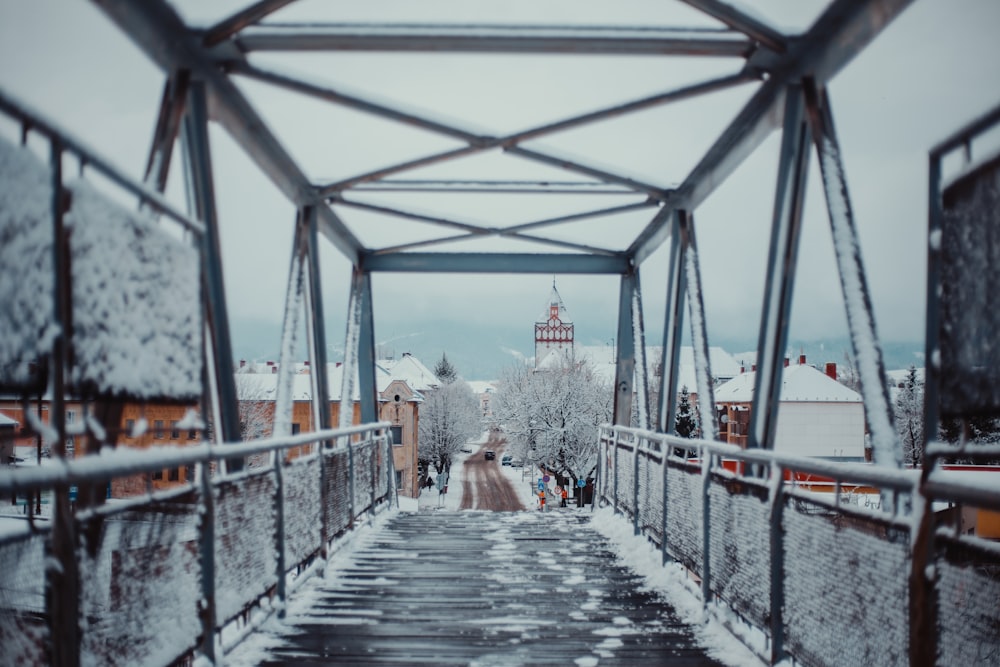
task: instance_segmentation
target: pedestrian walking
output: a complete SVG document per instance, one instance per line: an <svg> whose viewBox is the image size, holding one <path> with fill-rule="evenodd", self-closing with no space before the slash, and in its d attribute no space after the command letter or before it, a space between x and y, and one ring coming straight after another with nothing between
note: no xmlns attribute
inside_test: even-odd
<svg viewBox="0 0 1000 667"><path fill-rule="evenodd" d="M561 500L560 506L563 508L567 507L567 499L568 495L567 488L563 487L560 494Z"/></svg>

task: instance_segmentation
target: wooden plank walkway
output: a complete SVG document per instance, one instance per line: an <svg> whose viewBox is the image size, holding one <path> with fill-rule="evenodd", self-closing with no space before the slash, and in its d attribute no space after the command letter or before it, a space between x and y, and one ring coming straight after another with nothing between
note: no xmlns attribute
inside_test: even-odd
<svg viewBox="0 0 1000 667"><path fill-rule="evenodd" d="M360 544L348 565L322 581L310 593L310 607L292 606L283 629L271 629L273 644L261 665L465 665L481 667L524 665L562 665L586 667L617 665L669 665L681 667L716 665L694 642L692 629L679 622L671 608L642 588L641 579L616 561L611 545L587 524L590 515L577 512L441 512L401 514Z"/></svg>

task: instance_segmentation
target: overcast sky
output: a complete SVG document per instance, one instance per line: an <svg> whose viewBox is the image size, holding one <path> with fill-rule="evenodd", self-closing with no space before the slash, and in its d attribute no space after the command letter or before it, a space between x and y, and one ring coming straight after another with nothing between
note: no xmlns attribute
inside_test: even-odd
<svg viewBox="0 0 1000 667"><path fill-rule="evenodd" d="M831 83L830 91L880 332L886 340L922 341L924 324L927 151L933 144L1000 101L1000 3L995 0L918 0ZM461 127L500 134L737 71L741 63L719 59L595 58L341 54L299 57L269 55L253 61L452 120ZM89 2L0 0L0 87L52 116L137 178L142 175L164 75ZM710 339L757 339L779 137L776 132L696 213ZM211 134L230 313L233 322L279 321L295 212L219 127ZM664 188L680 182L756 88L750 85L547 138L534 146L621 171ZM452 147L449 140L243 81L239 84L312 180L321 183ZM551 285L551 276L415 276L394 274L374 277L378 339L415 333L425 321L454 320L504 328L524 322L523 353L531 354L531 323L540 312ZM477 22L716 26L686 6L661 0L596 3L574 1L479 2L302 2L274 15L274 21L319 16L328 21ZM846 329L816 165L810 175L791 336L805 340L842 335ZM508 225L635 199L479 197L412 195L390 201L466 221ZM558 284L584 342L597 345L615 335L618 283L615 277L564 276ZM405 177L518 178L570 179L574 176L501 154L491 153ZM651 211L552 230L551 237L623 248L653 215ZM406 228L398 221L350 210L337 210L364 243L379 247L443 234L441 229ZM334 249L322 251L330 343L340 342L350 267ZM808 0L754 1L752 12L784 30L799 31L809 25L825 4ZM662 249L641 267L648 330L662 329L665 263ZM186 20L204 25L226 15L241 3L185 1L179 5ZM457 250L549 250L494 240L446 247ZM179 173L174 174L168 194L182 202ZM3 121L0 134L14 136L17 128Z"/></svg>

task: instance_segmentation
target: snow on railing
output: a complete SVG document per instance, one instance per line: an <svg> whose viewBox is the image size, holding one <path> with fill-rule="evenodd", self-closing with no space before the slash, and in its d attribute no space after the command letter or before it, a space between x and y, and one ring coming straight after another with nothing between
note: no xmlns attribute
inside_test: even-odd
<svg viewBox="0 0 1000 667"><path fill-rule="evenodd" d="M46 386L46 374L58 372L53 357L62 358L60 334L70 346L66 378L74 390L112 397L189 399L201 396L202 308L200 294L200 259L197 245L177 237L187 233L200 236L205 226L173 208L160 194L128 177L83 143L0 89L0 111L23 125L21 147L0 138L0 302L5 306L0 315L0 387L17 391L36 391ZM63 154L75 156L81 168L97 173L142 203L141 211L129 211L83 178L66 183L62 172ZM28 143L29 133L43 135L51 145L48 165L35 155ZM179 231L166 228L153 218L152 210L179 225ZM56 298L57 293L66 295L67 305Z"/></svg>
<svg viewBox="0 0 1000 667"><path fill-rule="evenodd" d="M985 539L945 527L961 515L961 506L1000 511L1000 489L995 481L973 480L942 470L905 470L801 457L623 427L601 426L596 489L599 501L632 519L636 531L661 547L664 562L677 561L701 581L704 604L771 664L790 658L805 664L910 664L927 646L925 634L933 635L931 647L961 662L971 655L1000 655L1000 612L994 602L1000 598L1000 548ZM956 457L956 447L931 445L928 458ZM977 455L997 459L1000 447L983 447ZM891 513L879 503L883 493L892 497Z"/></svg>
<svg viewBox="0 0 1000 667"><path fill-rule="evenodd" d="M48 521L40 517L10 518L0 524L0 664L43 664L52 642L61 641L60 617L80 626L79 662L97 664L174 664L194 655L220 656L234 636L240 637L276 611L283 614L287 593L323 566L331 545L360 519L393 508L396 486L386 422L231 444L139 449L106 447L99 453L72 460L57 459L36 467L0 469L0 496L39 493L66 486L78 491L79 500L68 522ZM60 525L68 525L76 544L75 566L82 574L73 612L68 618L51 612L45 591L55 562L44 556ZM145 479L146 493L131 497L103 499L113 480ZM154 492L150 476L165 469L183 471L176 487ZM269 463L224 475L224 461L262 457ZM290 449L305 446L321 447L316 451L292 458ZM347 486L356 487L359 500L346 502ZM317 443L338 442L346 444L329 448ZM347 466L349 451L355 466Z"/></svg>

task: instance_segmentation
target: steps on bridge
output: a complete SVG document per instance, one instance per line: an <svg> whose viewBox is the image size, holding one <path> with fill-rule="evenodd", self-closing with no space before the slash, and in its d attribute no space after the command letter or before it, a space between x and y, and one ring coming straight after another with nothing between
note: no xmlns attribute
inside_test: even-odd
<svg viewBox="0 0 1000 667"><path fill-rule="evenodd" d="M664 665L689 666L716 665L694 641L692 629L680 622L671 608L644 589L640 578L617 562L611 545L588 525L589 514L570 512L537 513L429 512L399 515L361 541L347 565L337 569L291 604L286 622L277 630L272 628L267 655L254 658L261 665L359 664L507 666L512 665Z"/></svg>

